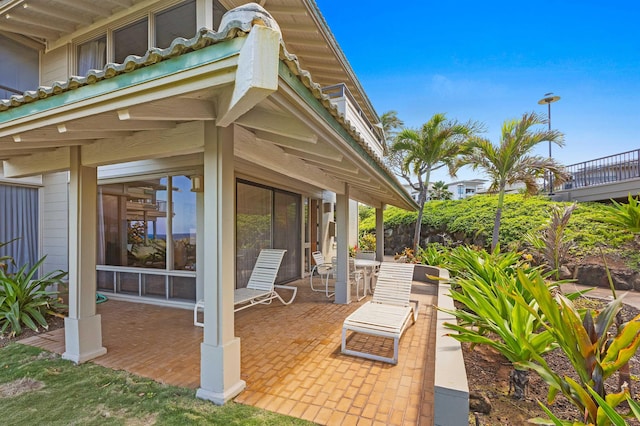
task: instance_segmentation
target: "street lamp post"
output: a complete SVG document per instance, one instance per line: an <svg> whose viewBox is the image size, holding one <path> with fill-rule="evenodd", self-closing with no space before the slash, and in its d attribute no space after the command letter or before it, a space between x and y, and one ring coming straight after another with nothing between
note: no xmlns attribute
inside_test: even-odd
<svg viewBox="0 0 640 426"><path fill-rule="evenodd" d="M545 94L543 98L538 101L538 104L542 105L546 104L548 107L548 127L549 133L551 130L551 104L559 100L560 100L560 96L553 95L553 91ZM549 195L553 195L553 176L549 171L549 177L548 181L549 185ZM552 154L551 141L548 142L549 158L552 158Z"/></svg>

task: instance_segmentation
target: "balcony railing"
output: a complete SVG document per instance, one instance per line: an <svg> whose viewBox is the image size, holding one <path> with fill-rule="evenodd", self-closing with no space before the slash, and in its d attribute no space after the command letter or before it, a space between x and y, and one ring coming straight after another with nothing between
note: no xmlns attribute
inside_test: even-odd
<svg viewBox="0 0 640 426"><path fill-rule="evenodd" d="M322 88L323 93L328 96L332 102L336 105L338 109L345 117L357 130L375 153L382 159L383 153L383 143L380 137L380 129L376 129L366 116L353 97L347 87L343 84L336 84L338 85L329 86Z"/></svg>
<svg viewBox="0 0 640 426"><path fill-rule="evenodd" d="M570 175L570 180L563 185L563 189L574 189L628 180L636 178L640 178L640 169L639 165L640 153L640 148L622 153L596 159L567 166L566 169Z"/></svg>

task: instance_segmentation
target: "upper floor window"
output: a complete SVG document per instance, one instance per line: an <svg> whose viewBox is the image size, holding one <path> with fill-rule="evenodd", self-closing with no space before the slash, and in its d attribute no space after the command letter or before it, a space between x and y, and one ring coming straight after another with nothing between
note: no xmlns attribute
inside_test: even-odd
<svg viewBox="0 0 640 426"><path fill-rule="evenodd" d="M77 74L85 76L90 69L102 69L106 63L106 36L103 36L96 39L83 43L78 46L77 53L78 62L77 69Z"/></svg>
<svg viewBox="0 0 640 426"><path fill-rule="evenodd" d="M85 75L91 69L102 69L107 62L122 63L128 55L133 55L143 56L150 47L166 48L170 46L171 42L178 37L191 38L197 33L197 19L196 0L188 0L158 12L150 12L142 19L124 26L107 28L104 35L92 40L78 45L76 50L77 62L77 75ZM218 0L212 0L213 6L213 15L208 22L212 22L213 29L217 30L222 17L226 10ZM149 34L154 34L150 41Z"/></svg>
<svg viewBox="0 0 640 426"><path fill-rule="evenodd" d="M155 46L161 48L169 47L173 40L179 37L190 38L194 36L196 32L196 6L195 1L188 1L188 2L158 13L155 16Z"/></svg>
<svg viewBox="0 0 640 426"><path fill-rule="evenodd" d="M38 86L39 80L38 72L39 60L39 55L37 51L7 37L0 35L0 99L7 99L11 96L17 94L21 95L24 91L34 89Z"/></svg>
<svg viewBox="0 0 640 426"><path fill-rule="evenodd" d="M141 20L114 31L113 32L114 56L114 61L117 63L123 63L125 58L130 55L134 55L143 56L148 48L148 17Z"/></svg>

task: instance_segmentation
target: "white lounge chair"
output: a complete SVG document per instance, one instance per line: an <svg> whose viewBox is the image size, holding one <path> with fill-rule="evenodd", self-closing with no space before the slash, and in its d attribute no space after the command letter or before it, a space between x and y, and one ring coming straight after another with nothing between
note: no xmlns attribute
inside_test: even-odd
<svg viewBox="0 0 640 426"><path fill-rule="evenodd" d="M292 303L297 293L297 287L281 285L274 285L276 277L286 250L276 249L262 249L259 255L248 282L247 287L234 290L234 312L259 304L270 304L272 300L277 299L286 305ZM194 307L194 325L202 327L205 325L198 320L198 311L204 309L204 300L199 300ZM286 302L275 290L276 288L294 291L292 297Z"/></svg>
<svg viewBox="0 0 640 426"><path fill-rule="evenodd" d="M370 359L397 364L399 341L404 331L409 325L411 319L415 322L418 316L418 301L410 300L411 287L413 278L414 264L383 262L380 267L376 287L371 301L365 303L345 319L343 324L341 352L344 354L358 356ZM394 339L394 354L392 358L346 348L348 331L390 338Z"/></svg>

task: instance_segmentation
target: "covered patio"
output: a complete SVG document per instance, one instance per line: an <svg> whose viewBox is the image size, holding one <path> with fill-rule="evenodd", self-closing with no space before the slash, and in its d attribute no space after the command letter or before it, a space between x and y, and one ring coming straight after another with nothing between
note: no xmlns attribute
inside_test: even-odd
<svg viewBox="0 0 640 426"><path fill-rule="evenodd" d="M341 326L344 318L366 301L348 304L336 304L321 293L311 292L307 278L291 283L298 288L298 295L293 305L285 306L278 303L253 307L235 314L235 335L241 339L241 377L246 383L246 388L234 401L324 424L433 424L433 412L436 318L437 286L418 282L413 283L412 298L420 301L418 322L407 329L400 342L399 364L393 365L340 354ZM203 329L193 326L192 312L186 310L113 300L97 305L97 313L102 316L104 346L110 348L106 354L91 361L109 368L120 369L168 384L196 388L200 385L200 364L199 347L203 340ZM62 354L65 350L64 333L62 329L27 339L21 342ZM349 341L350 346L369 347L381 352L393 350L391 341L358 335Z"/></svg>

